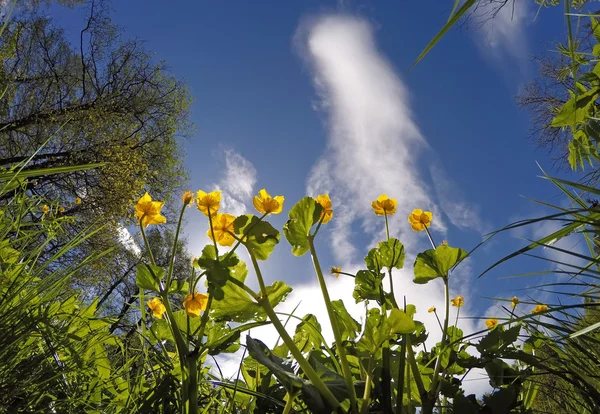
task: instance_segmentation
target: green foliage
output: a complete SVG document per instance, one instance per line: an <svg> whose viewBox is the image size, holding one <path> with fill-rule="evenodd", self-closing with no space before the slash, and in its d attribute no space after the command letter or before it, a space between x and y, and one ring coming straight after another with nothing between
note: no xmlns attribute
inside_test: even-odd
<svg viewBox="0 0 600 414"><path fill-rule="evenodd" d="M261 221L258 217L249 214L237 217L234 223L234 227L236 234L244 235L243 242L246 247L251 249L258 260L267 260L269 256L273 251L275 246L280 241L280 233L272 225L265 221Z"/></svg>
<svg viewBox="0 0 600 414"><path fill-rule="evenodd" d="M394 268L399 269L403 269L405 254L404 247L400 241L391 237L390 239L379 243L378 247L370 250L368 254L365 258L365 263L368 269L375 273L381 273L383 267L390 269Z"/></svg>
<svg viewBox="0 0 600 414"><path fill-rule="evenodd" d="M440 277L447 278L451 269L458 264L468 256L467 252L462 249L449 247L450 246L440 245L434 249L430 249L418 254L414 265L415 283L422 284L428 283L429 281Z"/></svg>
<svg viewBox="0 0 600 414"><path fill-rule="evenodd" d="M318 223L323 208L312 197L304 197L292 207L289 213L289 219L283 228L284 234L286 238L292 247L292 253L297 256L303 256L309 249L309 243L308 238L314 224Z"/></svg>
<svg viewBox="0 0 600 414"><path fill-rule="evenodd" d="M141 289L145 289L150 290L157 293L160 292L160 282L163 278L165 273L163 269L157 266L151 265L146 263L137 265L136 276L136 283Z"/></svg>

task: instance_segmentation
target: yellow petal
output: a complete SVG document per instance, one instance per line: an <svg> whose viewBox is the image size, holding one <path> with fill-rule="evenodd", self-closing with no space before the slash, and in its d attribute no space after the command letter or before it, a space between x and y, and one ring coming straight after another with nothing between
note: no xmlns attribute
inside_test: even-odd
<svg viewBox="0 0 600 414"><path fill-rule="evenodd" d="M284 201L284 196L275 196L274 199L278 204L278 207L273 211L271 212L274 214L278 214L282 212Z"/></svg>
<svg viewBox="0 0 600 414"><path fill-rule="evenodd" d="M264 214L265 212L262 201L258 196L254 196L253 200L253 204L256 210L260 213Z"/></svg>
<svg viewBox="0 0 600 414"><path fill-rule="evenodd" d="M381 205L378 201L373 201L372 203L372 207L374 211L375 214L380 216L383 215L384 215L384 211Z"/></svg>
<svg viewBox="0 0 600 414"><path fill-rule="evenodd" d="M267 198L271 198L268 192L264 188L259 191L259 197L263 200Z"/></svg>
<svg viewBox="0 0 600 414"><path fill-rule="evenodd" d="M416 232L418 232L424 230L425 227L420 223L411 223L412 230Z"/></svg>
<svg viewBox="0 0 600 414"><path fill-rule="evenodd" d="M421 215L424 212L420 209L416 209L412 211L411 215L418 219Z"/></svg>

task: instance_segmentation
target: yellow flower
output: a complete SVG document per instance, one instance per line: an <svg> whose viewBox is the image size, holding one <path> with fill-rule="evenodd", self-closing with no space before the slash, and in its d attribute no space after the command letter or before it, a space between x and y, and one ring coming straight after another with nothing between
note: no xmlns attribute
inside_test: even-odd
<svg viewBox="0 0 600 414"><path fill-rule="evenodd" d="M334 274L336 278L339 278L340 274L342 270L342 268L340 267L332 267L331 266L330 271L333 276Z"/></svg>
<svg viewBox="0 0 600 414"><path fill-rule="evenodd" d="M429 308L428 311L430 313L436 312L436 307L433 306Z"/></svg>
<svg viewBox="0 0 600 414"><path fill-rule="evenodd" d="M320 204L323 209L319 220L323 219L322 223L325 224L330 221L333 215L332 204L328 194L323 194L314 199Z"/></svg>
<svg viewBox="0 0 600 414"><path fill-rule="evenodd" d="M43 208L43 214L48 214L50 210L48 205L44 205Z"/></svg>
<svg viewBox="0 0 600 414"><path fill-rule="evenodd" d="M511 299L511 304L512 308L516 308L516 306L520 303L519 299L515 296Z"/></svg>
<svg viewBox="0 0 600 414"><path fill-rule="evenodd" d="M166 218L161 215L161 209L165 202L153 201L150 195L146 192L144 196L140 198L138 202L135 207L135 212L138 219L138 224L141 219L142 221L142 226L145 227L150 224L159 224L166 223Z"/></svg>
<svg viewBox="0 0 600 414"><path fill-rule="evenodd" d="M206 309L208 300L208 295L195 292L191 294L186 295L183 305L187 314L192 317L198 317L200 314L200 312Z"/></svg>
<svg viewBox="0 0 600 414"><path fill-rule="evenodd" d="M496 327L498 324L498 320L499 319L491 318L487 320L486 319L485 324L488 328L488 329L492 329Z"/></svg>
<svg viewBox="0 0 600 414"><path fill-rule="evenodd" d="M156 297L155 297L148 302L148 306L152 311L152 315L158 319L162 319L162 316L166 310L166 309L164 305L160 299Z"/></svg>
<svg viewBox="0 0 600 414"><path fill-rule="evenodd" d="M411 225L413 231L422 231L426 228L430 226L433 217L431 212L425 212L420 209L415 209L408 217L408 221Z"/></svg>
<svg viewBox="0 0 600 414"><path fill-rule="evenodd" d="M210 217L215 216L219 210L221 198L221 191L214 191L209 193L199 190L197 193L196 203L199 210L208 217L209 215L209 209L210 211Z"/></svg>
<svg viewBox="0 0 600 414"><path fill-rule="evenodd" d="M395 213L397 207L397 203L396 199L390 198L385 194L381 194L376 200L372 202L372 207L375 214L380 216L385 215L391 215Z"/></svg>
<svg viewBox="0 0 600 414"><path fill-rule="evenodd" d="M234 227L233 223L236 218L235 216L228 214L216 214L213 220L213 229L208 228L207 234L210 239L213 240L213 230L216 243L222 246L232 246L235 240L235 238L228 232L234 233Z"/></svg>
<svg viewBox="0 0 600 414"><path fill-rule="evenodd" d="M76 197L75 202L76 205L80 205L82 203L82 199L80 197Z"/></svg>
<svg viewBox="0 0 600 414"><path fill-rule="evenodd" d="M283 206L284 200L284 196L276 196L273 198L269 195L265 189L259 190L259 195L254 197L253 204L257 211L264 214L272 213L273 214L277 214L281 213Z"/></svg>
<svg viewBox="0 0 600 414"><path fill-rule="evenodd" d="M454 306L459 308L463 306L464 304L464 299L462 296L458 296L451 300L451 304Z"/></svg>
<svg viewBox="0 0 600 414"><path fill-rule="evenodd" d="M184 204L186 206L192 203L194 197L193 192L187 190L183 193L182 198L182 200Z"/></svg>
<svg viewBox="0 0 600 414"><path fill-rule="evenodd" d="M65 208L61 206L60 206L58 210L60 212L58 213L63 213L65 212Z"/></svg>
<svg viewBox="0 0 600 414"><path fill-rule="evenodd" d="M533 309L532 314L539 313L547 311L548 307L547 305L543 304L539 304Z"/></svg>

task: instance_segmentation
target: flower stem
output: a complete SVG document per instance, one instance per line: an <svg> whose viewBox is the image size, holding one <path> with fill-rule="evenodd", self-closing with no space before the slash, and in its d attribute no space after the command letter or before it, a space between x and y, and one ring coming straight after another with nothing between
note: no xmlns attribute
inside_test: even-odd
<svg viewBox="0 0 600 414"><path fill-rule="evenodd" d="M208 206L207 209L209 221L209 223L212 239L215 249L215 253L218 259L218 249L216 240L214 232L213 224L210 210L210 206Z"/></svg>
<svg viewBox="0 0 600 414"><path fill-rule="evenodd" d="M249 254L258 280L261 291L261 296L257 302L261 305L267 314L273 325L290 351L303 372L317 389L321 395L333 409L340 407L340 403L337 399L325 384L317 373L312 367L298 348L293 340L289 335L273 309L270 303L261 271L252 248L246 245Z"/></svg>
<svg viewBox="0 0 600 414"><path fill-rule="evenodd" d="M390 237L388 221L387 213L384 211L385 224L386 232L386 238L389 242Z"/></svg>
<svg viewBox="0 0 600 414"><path fill-rule="evenodd" d="M144 215L143 217L142 215L142 219L140 219L140 227L142 235L146 248L148 254L150 258L151 262L152 265L156 266L156 264L153 253L150 247L144 228L143 224L142 224Z"/></svg>
<svg viewBox="0 0 600 414"><path fill-rule="evenodd" d="M165 289L168 291L170 286L171 281L174 269L175 258L178 240L181 228L182 221L185 209L187 205L185 202L180 212L179 220L177 226L174 240L171 254L167 276Z"/></svg>
<svg viewBox="0 0 600 414"><path fill-rule="evenodd" d="M399 366L396 383L397 383L396 411L398 413L402 413L403 409L403 398L404 392L405 374L405 370L407 343L407 336L406 333L403 337L401 345Z"/></svg>
<svg viewBox="0 0 600 414"><path fill-rule="evenodd" d="M309 236L308 238L311 255L319 283L330 321L336 345L336 349L340 360L342 371L346 381L346 385L350 396L351 412L357 406L357 402L352 373L349 366L339 327L337 318L333 309L330 298L322 271L314 244L314 240L313 236Z"/></svg>
<svg viewBox="0 0 600 414"><path fill-rule="evenodd" d="M201 344L202 338L204 334L205 328L209 318L209 314L212 303L213 297L213 295L209 293L208 298L207 305L201 318L201 321L198 333L198 340Z"/></svg>
<svg viewBox="0 0 600 414"><path fill-rule="evenodd" d="M285 395L287 396L287 401L283 411L282 414L290 414L293 407L295 398L296 398L296 394L292 393L291 395L289 392Z"/></svg>
<svg viewBox="0 0 600 414"><path fill-rule="evenodd" d="M367 377L365 383L365 389L363 395L363 400L361 410L361 414L367 414L370 402L370 397L372 385L373 368L374 362L374 358L375 357L371 356L368 362L367 371Z"/></svg>
<svg viewBox="0 0 600 414"><path fill-rule="evenodd" d="M197 414L198 410L198 370L197 365L198 355L194 353L187 356L187 366L188 374L189 378L188 387L189 414Z"/></svg>
<svg viewBox="0 0 600 414"><path fill-rule="evenodd" d="M425 227L425 231L426 231L428 237L433 249L435 250L436 249L436 245L427 227Z"/></svg>
<svg viewBox="0 0 600 414"><path fill-rule="evenodd" d="M446 312L443 329L441 342L435 367L432 382L431 388L429 392L429 399L434 402L437 398L439 381L439 375L441 368L441 353L443 352L446 345L449 320L450 307L449 288L448 278L444 276L445 298L445 308ZM430 414L430 412L424 410L424 414ZM432 403L431 410L433 407Z"/></svg>

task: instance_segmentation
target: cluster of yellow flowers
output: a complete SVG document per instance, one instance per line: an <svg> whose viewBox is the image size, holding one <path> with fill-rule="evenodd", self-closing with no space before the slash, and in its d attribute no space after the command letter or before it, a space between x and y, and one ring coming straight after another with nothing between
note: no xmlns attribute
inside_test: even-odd
<svg viewBox="0 0 600 414"><path fill-rule="evenodd" d="M393 198L389 198L386 194L382 194L371 204L375 214L379 216L386 216L395 214L397 207L397 200ZM415 209L408 217L408 221L411 225L413 231L422 231L429 227L433 218L433 216L431 212L424 211L420 209Z"/></svg>
<svg viewBox="0 0 600 414"><path fill-rule="evenodd" d="M196 317L200 316L200 313L206 309L208 300L208 295L195 292L192 294L187 294L184 300L183 306L187 314L191 317ZM160 298L154 297L148 302L148 306L152 312L152 315L156 318L161 319L166 310L164 305Z"/></svg>

